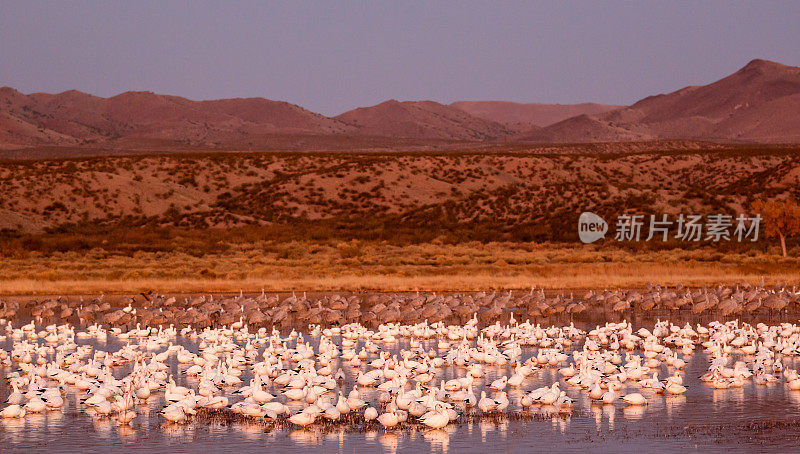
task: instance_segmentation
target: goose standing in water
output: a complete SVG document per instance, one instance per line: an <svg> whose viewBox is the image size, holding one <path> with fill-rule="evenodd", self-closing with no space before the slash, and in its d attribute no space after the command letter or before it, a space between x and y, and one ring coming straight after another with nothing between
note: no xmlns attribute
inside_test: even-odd
<svg viewBox="0 0 800 454"><path fill-rule="evenodd" d="M540 325L516 316L503 323L464 308L462 322L451 324L438 321L377 323L368 327L356 321L335 326L321 322L289 332L248 325L249 300L242 295L227 300L205 297L197 303L234 313L224 326L178 324L169 328L152 327L138 318L147 311L120 311L130 318L125 326L92 325L81 330L69 325L27 323L17 328L4 321L0 326L10 350L0 350L0 362L10 370L6 375L11 392L0 416L14 418L47 411L64 411L67 392L79 395L73 410L128 424L136 420L138 405L167 400L159 418L181 424L208 412L233 413L249 418L279 420L302 426L360 420L391 428L405 421L440 429L464 414L492 414L494 419L521 409L554 408L563 413L583 404L578 395L602 402L608 411L621 404L645 406L648 399L665 399L659 395L630 392L636 385L668 394L686 394L683 379L687 361L708 357L711 364L699 391L741 387L750 381L765 386L782 380L788 389L800 389L800 379L788 358L800 354L800 328L790 323L752 325L736 320L692 326L664 320L636 330L627 320L599 325L587 332L570 325ZM589 294L586 304L602 304L604 294L616 303L633 304L646 300L658 307L667 301L677 309L708 300L716 305L750 301L749 290L709 288L691 292L656 289L643 295L620 290ZM364 306L375 314L393 314L402 300L418 311L428 303L441 309L464 302L448 295L435 295L410 305L415 297L381 297ZM484 302L501 311L515 300L511 293L469 296L476 307ZM518 297L534 303L547 302L549 312L572 303L571 297L549 298L533 293ZM309 307L311 297L287 297L297 314L307 310L326 311L324 303ZM358 299L337 298L335 302L344 313L361 305ZM766 299L774 293L757 291L754 297ZM781 301L798 302L787 290ZM658 380L659 370L669 371L663 381Z"/></svg>

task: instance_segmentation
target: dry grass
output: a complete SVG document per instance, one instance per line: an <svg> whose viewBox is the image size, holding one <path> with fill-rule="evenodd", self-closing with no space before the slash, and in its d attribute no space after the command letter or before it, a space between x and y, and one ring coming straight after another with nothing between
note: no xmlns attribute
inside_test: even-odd
<svg viewBox="0 0 800 454"><path fill-rule="evenodd" d="M84 253L71 252L21 258L7 258L0 263L0 294L60 294L131 293L150 290L175 293L253 291L353 291L364 290L387 291L468 291L494 289L527 289L537 287L561 289L642 287L650 283L696 286L745 282L800 284L800 258L783 259L775 254L753 251L723 253L710 247L691 250L634 251L594 246L518 243L471 243L452 245L429 243L401 246L378 242L316 243L295 242L287 244L271 243L240 245L224 253L195 256L181 253L137 252L130 256L111 254L98 248Z"/></svg>
<svg viewBox="0 0 800 454"><path fill-rule="evenodd" d="M9 295L95 294L106 293L136 293L154 289L166 293L253 292L264 290L269 292L306 291L372 291L395 292L430 291L472 291L500 289L527 289L534 286L554 289L619 288L640 288L654 282L672 286L676 285L699 286L721 284L737 284L742 282L774 284L787 282L794 285L800 284L797 272L778 273L767 276L761 274L739 272L714 266L689 267L682 269L660 265L649 266L644 269L638 266L598 267L580 265L569 267L557 267L551 275L468 275L392 276L374 274L300 278L226 279L161 279L157 278L120 280L48 280L20 279L0 281L0 294Z"/></svg>

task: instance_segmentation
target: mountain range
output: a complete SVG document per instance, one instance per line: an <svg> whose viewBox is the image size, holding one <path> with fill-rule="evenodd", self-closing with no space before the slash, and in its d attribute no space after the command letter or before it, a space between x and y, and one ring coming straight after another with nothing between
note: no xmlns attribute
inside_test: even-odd
<svg viewBox="0 0 800 454"><path fill-rule="evenodd" d="M238 143L256 137L292 134L325 137L375 137L475 141L537 142L542 143L638 141L670 139L706 140L723 142L800 143L800 68L763 60L753 60L730 76L704 86L691 86L669 93L647 97L628 107L587 103L570 105L517 103L500 101L460 101L447 105L431 101L386 101L374 106L355 109L334 117L326 117L290 103L259 98L245 98L199 101L148 92L127 92L107 99L73 90L57 94L35 93L26 95L10 87L0 87L0 148L9 149L43 146L78 146L90 144L111 144L130 139L157 139L189 144L221 144Z"/></svg>

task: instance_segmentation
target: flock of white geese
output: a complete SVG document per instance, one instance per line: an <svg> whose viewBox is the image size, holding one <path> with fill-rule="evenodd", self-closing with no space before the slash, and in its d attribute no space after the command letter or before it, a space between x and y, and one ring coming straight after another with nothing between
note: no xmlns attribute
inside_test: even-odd
<svg viewBox="0 0 800 454"><path fill-rule="evenodd" d="M0 349L0 368L10 391L0 414L1 418L24 418L29 414L64 410L67 393L75 393L78 410L125 424L133 423L142 409L138 404L162 393L165 404L159 415L171 423L186 423L199 413L209 410L303 426L349 419L390 428L413 423L436 429L455 422L465 415L506 414L541 407L557 412L571 412L575 396L581 393L603 406L643 406L661 394L684 394L684 366L696 349L704 349L709 360L708 371L700 379L712 388L742 387L749 380L761 386L781 382L791 390L800 390L800 374L782 364L782 359L800 352L800 326L790 323L753 325L736 321L691 326L659 321L651 328L634 329L629 322L608 323L585 332L572 325L545 327L512 319L506 324L496 323L480 328L476 317L457 327L441 323L383 324L372 331L357 323L336 327L310 326L307 333L292 331L286 335L262 328L252 332L242 321L219 328L138 327L126 332L94 325L79 330L69 325L36 326L34 322L15 327L11 321L0 319L0 346L8 345L10 350ZM551 369L552 382L535 383L536 371ZM509 390L515 389L515 402L510 402Z"/></svg>

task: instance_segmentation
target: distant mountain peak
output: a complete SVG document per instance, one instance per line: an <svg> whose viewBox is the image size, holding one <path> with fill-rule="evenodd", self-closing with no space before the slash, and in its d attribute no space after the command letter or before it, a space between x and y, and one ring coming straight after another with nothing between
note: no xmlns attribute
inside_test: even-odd
<svg viewBox="0 0 800 454"><path fill-rule="evenodd" d="M742 69L756 69L772 67L779 68L784 68L788 66L783 64L763 59L753 59L745 65Z"/></svg>
<svg viewBox="0 0 800 454"><path fill-rule="evenodd" d="M645 140L678 139L756 142L798 142L800 136L800 81L800 68L755 58L733 74L707 85L686 87L671 93L647 97L626 108L593 116L593 122L570 120L536 131L523 137L528 140L573 142L599 140L627 140L630 136Z"/></svg>
<svg viewBox="0 0 800 454"><path fill-rule="evenodd" d="M779 75L786 72L789 72L793 69L798 69L798 68L767 60L759 59L753 59L738 71L734 74L749 75Z"/></svg>

